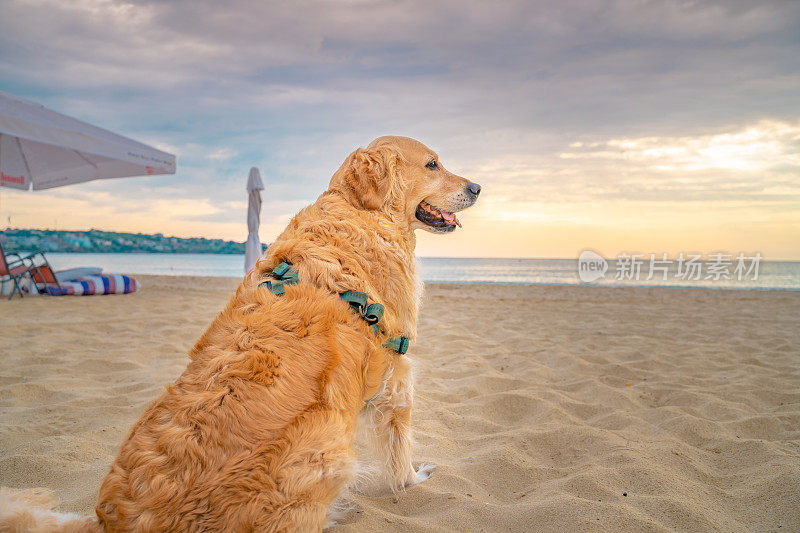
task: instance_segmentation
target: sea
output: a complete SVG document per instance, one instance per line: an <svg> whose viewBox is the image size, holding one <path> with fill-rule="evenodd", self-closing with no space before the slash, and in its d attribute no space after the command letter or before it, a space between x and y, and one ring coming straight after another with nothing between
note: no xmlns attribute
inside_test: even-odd
<svg viewBox="0 0 800 533"><path fill-rule="evenodd" d="M508 284L647 287L784 290L800 290L800 262L748 260L738 272L735 258L728 264L713 264L709 261L702 262L693 269L684 268L676 262L651 269L647 259L635 267L625 261L608 260L604 275L590 282L583 281L579 273L578 259L449 258L420 257L418 261L420 274L424 282L443 283L485 283ZM104 272L114 273L188 276L243 277L244 255L202 254L107 253L48 253L47 257L55 270L83 267L101 267Z"/></svg>

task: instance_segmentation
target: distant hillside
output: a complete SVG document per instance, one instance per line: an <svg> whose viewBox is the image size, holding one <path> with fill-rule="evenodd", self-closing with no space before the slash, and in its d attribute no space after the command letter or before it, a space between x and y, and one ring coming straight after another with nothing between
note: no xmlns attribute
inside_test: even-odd
<svg viewBox="0 0 800 533"><path fill-rule="evenodd" d="M41 250L50 252L105 253L117 252L126 253L197 253L222 254L243 254L245 250L245 243L215 239L166 237L159 233L152 235L137 233L124 233L95 230L83 231L61 231L26 229L7 229L0 234L0 242L6 252L15 252Z"/></svg>

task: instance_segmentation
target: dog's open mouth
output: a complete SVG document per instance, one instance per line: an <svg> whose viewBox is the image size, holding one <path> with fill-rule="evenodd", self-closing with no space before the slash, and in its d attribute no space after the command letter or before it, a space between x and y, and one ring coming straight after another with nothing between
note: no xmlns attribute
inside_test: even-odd
<svg viewBox="0 0 800 533"><path fill-rule="evenodd" d="M416 209L416 218L427 225L440 231L453 231L456 226L461 227L461 224L454 213L439 209L422 200Z"/></svg>

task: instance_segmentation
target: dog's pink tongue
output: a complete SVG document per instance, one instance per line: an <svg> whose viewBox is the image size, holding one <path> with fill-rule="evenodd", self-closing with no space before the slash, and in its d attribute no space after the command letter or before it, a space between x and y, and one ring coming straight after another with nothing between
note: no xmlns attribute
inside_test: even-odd
<svg viewBox="0 0 800 533"><path fill-rule="evenodd" d="M458 227L462 227L455 214L450 212L442 211L442 217L450 224L456 224Z"/></svg>

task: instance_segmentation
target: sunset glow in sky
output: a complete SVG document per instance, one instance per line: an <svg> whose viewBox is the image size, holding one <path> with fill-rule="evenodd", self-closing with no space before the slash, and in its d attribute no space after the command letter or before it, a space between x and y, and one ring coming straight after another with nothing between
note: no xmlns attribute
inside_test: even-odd
<svg viewBox="0 0 800 533"><path fill-rule="evenodd" d="M416 137L438 151L446 167L483 185L479 205L459 216L465 228L447 236L420 235L419 256L575 257L587 247L612 257L621 252L761 252L766 259L800 259L800 3L779 1L659 2L449 2L329 1L302 3L83 0L64 2L42 0L0 4L0 89L178 155L177 175L102 181L34 193L0 189L0 215L4 226L61 229L100 229L245 240L246 180L250 166L260 167L265 184L261 239L270 241L298 209L314 200L350 151L385 133Z"/></svg>

